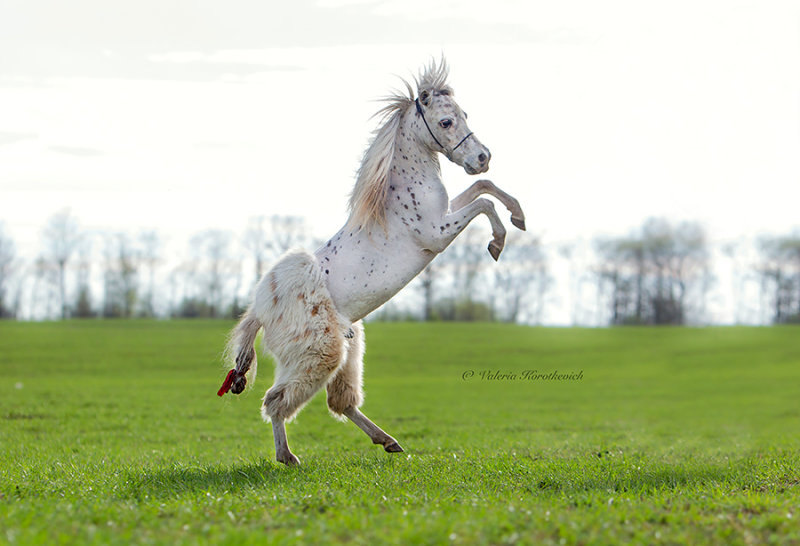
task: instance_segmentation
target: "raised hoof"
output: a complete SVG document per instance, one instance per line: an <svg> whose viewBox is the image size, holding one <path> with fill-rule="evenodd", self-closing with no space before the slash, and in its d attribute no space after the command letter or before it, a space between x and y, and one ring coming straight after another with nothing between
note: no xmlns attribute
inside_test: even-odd
<svg viewBox="0 0 800 546"><path fill-rule="evenodd" d="M493 259L497 261L499 257L502 250L502 247L494 241L491 241L488 246L488 250Z"/></svg>
<svg viewBox="0 0 800 546"><path fill-rule="evenodd" d="M525 221L524 218L520 218L512 216L511 217L511 222L514 226L523 231L526 231Z"/></svg>
<svg viewBox="0 0 800 546"><path fill-rule="evenodd" d="M241 393L245 390L246 384L246 377L242 375L236 378L231 385L230 392L237 395Z"/></svg>
<svg viewBox="0 0 800 546"><path fill-rule="evenodd" d="M400 445L395 441L385 446L384 447L385 451L389 453L399 453L404 451Z"/></svg>
<svg viewBox="0 0 800 546"><path fill-rule="evenodd" d="M276 460L288 466L296 466L300 464L299 460L293 453L288 453L288 455L276 456Z"/></svg>

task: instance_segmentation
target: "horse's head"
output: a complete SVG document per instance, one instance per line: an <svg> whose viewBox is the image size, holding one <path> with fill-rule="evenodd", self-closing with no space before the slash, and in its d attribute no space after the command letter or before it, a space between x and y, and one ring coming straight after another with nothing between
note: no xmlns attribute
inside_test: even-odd
<svg viewBox="0 0 800 546"><path fill-rule="evenodd" d="M415 124L420 141L426 143L430 149L443 153L451 161L463 167L468 174L484 173L488 170L491 153L470 130L467 123L467 115L454 100L452 91L448 86L435 89L419 89L415 114L420 123Z"/></svg>

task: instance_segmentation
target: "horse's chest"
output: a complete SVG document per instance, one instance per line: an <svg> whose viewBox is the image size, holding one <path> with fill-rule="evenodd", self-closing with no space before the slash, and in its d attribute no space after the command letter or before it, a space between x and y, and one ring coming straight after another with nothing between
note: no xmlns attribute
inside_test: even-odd
<svg viewBox="0 0 800 546"><path fill-rule="evenodd" d="M408 183L402 184L391 184L388 199L388 203L393 216L407 227L413 230L416 226L420 230L422 225L434 222L448 210L448 197L445 187L440 183L433 183L413 180Z"/></svg>

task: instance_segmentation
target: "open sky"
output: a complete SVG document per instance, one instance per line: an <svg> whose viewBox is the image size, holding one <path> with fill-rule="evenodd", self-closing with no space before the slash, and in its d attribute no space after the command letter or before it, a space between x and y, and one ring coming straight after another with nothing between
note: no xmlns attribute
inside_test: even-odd
<svg viewBox="0 0 800 546"><path fill-rule="evenodd" d="M0 220L23 256L37 251L41 227L52 213L69 207L85 228L103 230L154 229L178 241L209 226L241 232L249 216L279 214L307 215L315 235L327 237L345 221L346 199L380 105L376 101L431 59L446 54L457 101L469 112L471 128L494 154L488 177L519 198L527 212L529 228L550 243L605 234L624 234L651 215L702 221L715 241L790 230L800 224L800 9L796 1L702 0L664 2L571 0L558 2L521 0L463 1L302 0L290 2L247 0L185 2L146 0L136 2L5 0L0 5ZM462 190L472 180L459 168L443 170L451 195Z"/></svg>

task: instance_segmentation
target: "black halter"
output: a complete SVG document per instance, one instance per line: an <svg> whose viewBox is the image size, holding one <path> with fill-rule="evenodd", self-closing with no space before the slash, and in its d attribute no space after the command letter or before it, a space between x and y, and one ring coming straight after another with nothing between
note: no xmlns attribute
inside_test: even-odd
<svg viewBox="0 0 800 546"><path fill-rule="evenodd" d="M469 132L450 152L447 152L447 149L441 144L432 131L425 117L424 112L420 103L419 98L416 98L415 101L417 113L421 116L424 123L431 136L439 147L440 147L447 157L450 158L452 154L457 149L471 136L473 135L473 132Z"/></svg>

